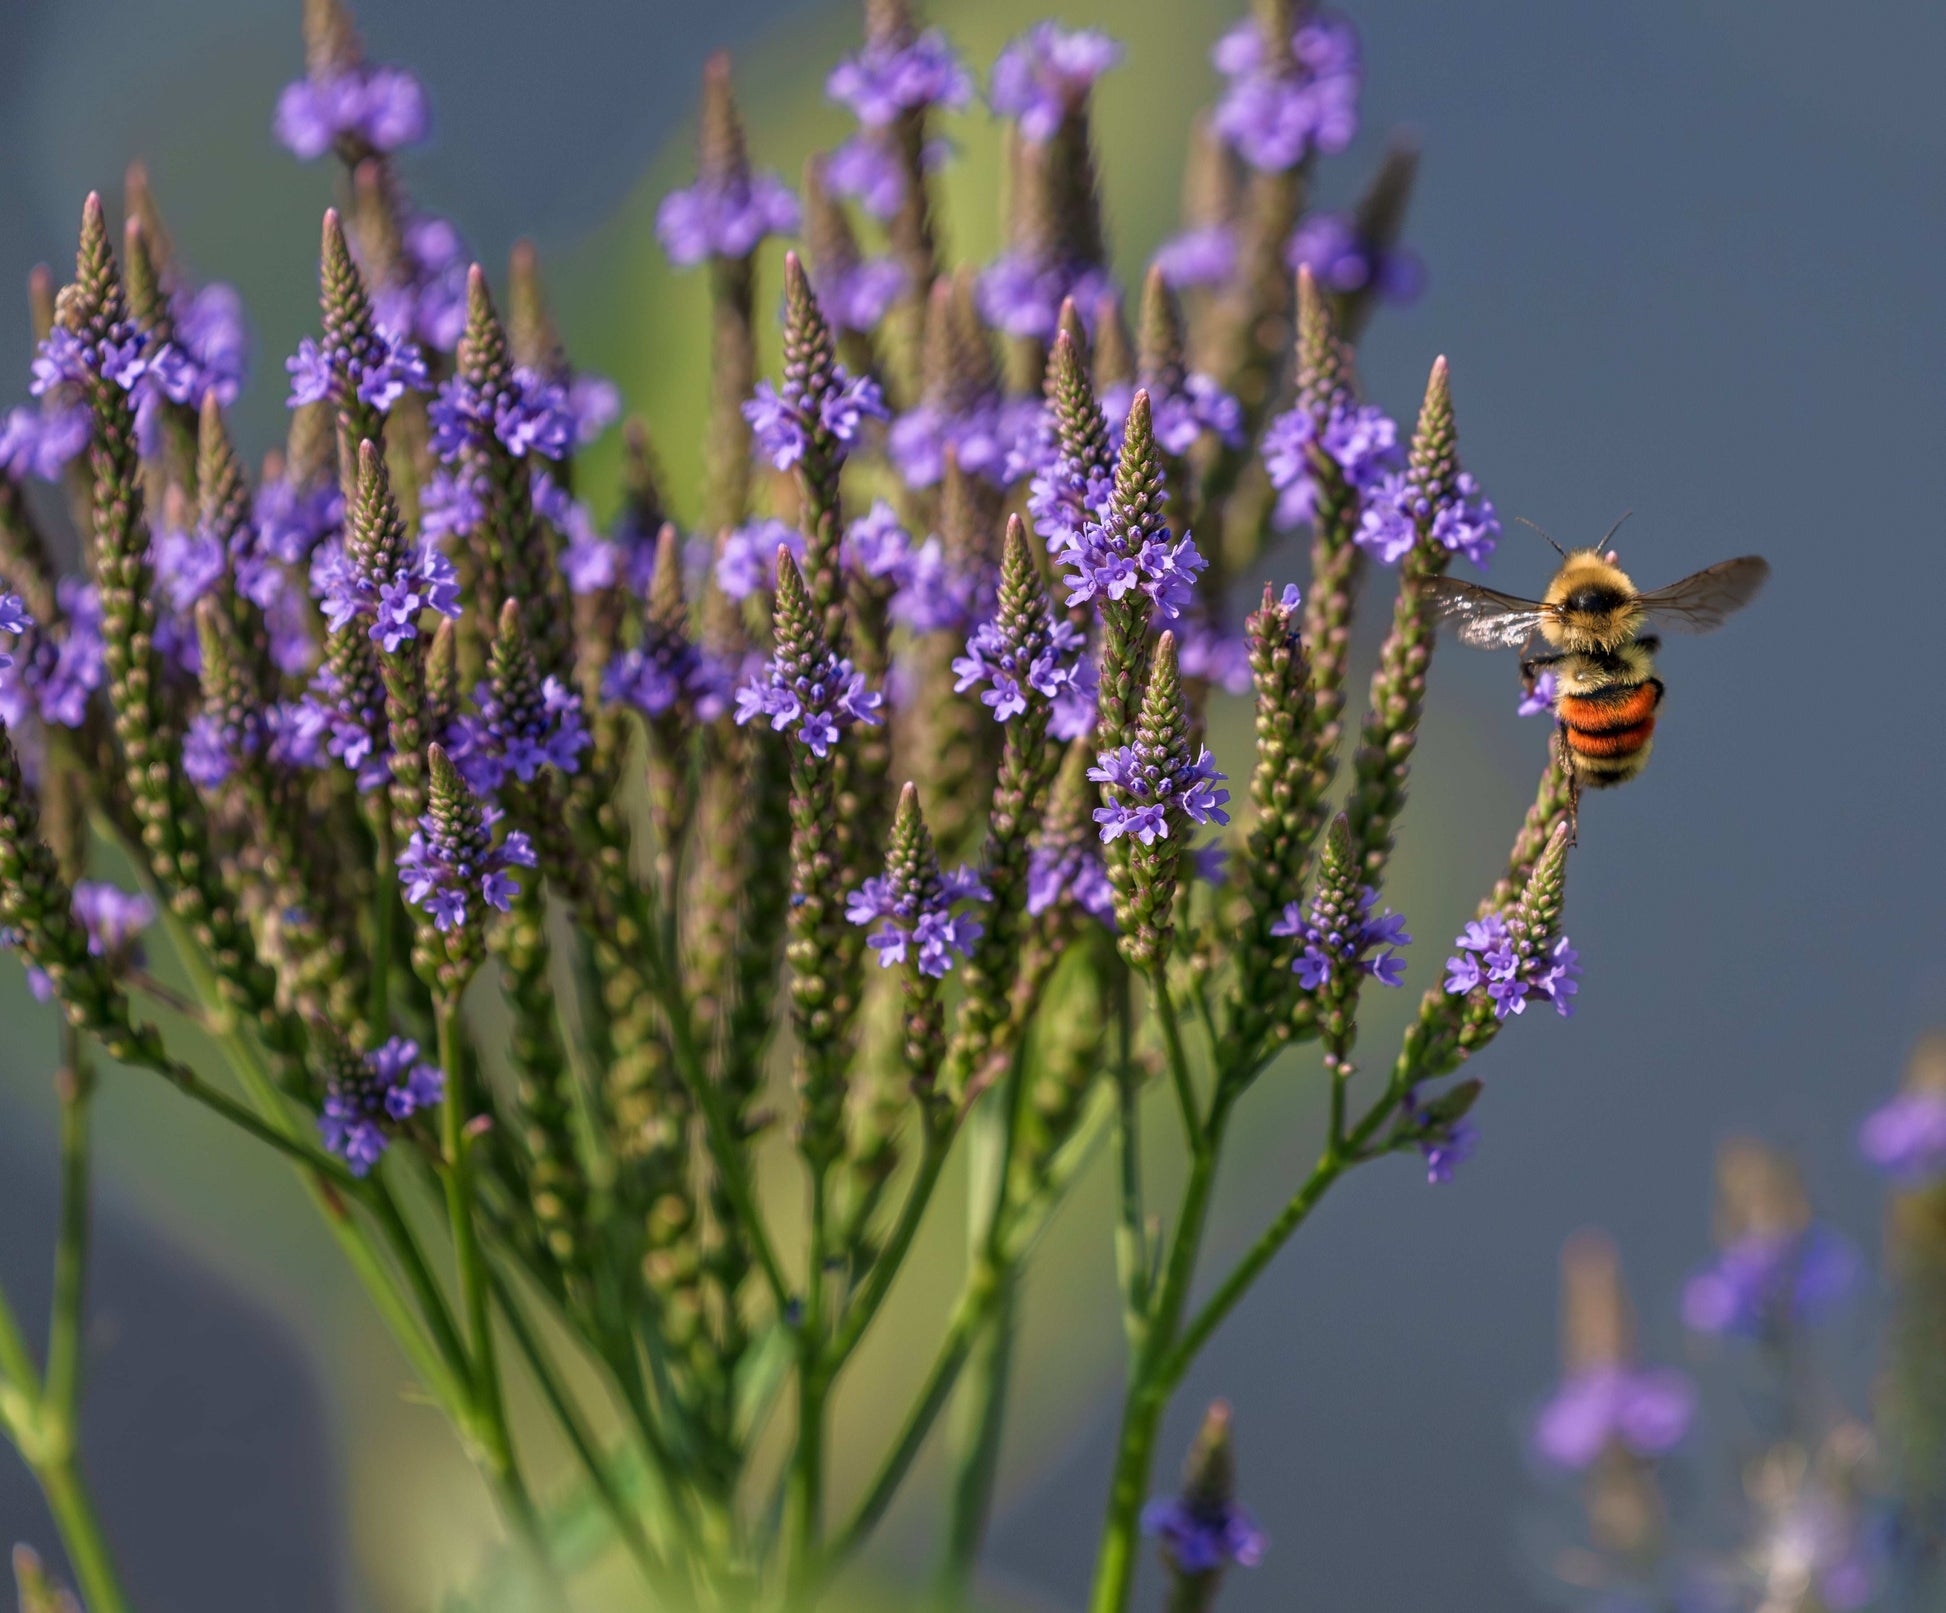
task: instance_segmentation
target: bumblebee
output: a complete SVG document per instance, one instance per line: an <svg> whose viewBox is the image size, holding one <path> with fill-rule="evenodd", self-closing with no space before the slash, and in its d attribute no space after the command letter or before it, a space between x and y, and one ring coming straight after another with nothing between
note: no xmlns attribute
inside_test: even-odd
<svg viewBox="0 0 1946 1613"><path fill-rule="evenodd" d="M1527 600L1449 576L1433 579L1428 588L1435 611L1456 626L1461 641L1480 648L1526 648L1538 634L1552 652L1522 658L1522 675L1530 695L1543 674L1552 675L1556 733L1569 774L1572 812L1581 787L1609 787L1635 777L1647 764L1664 687L1653 668L1660 637L1642 630L1652 625L1672 632L1710 632L1754 597L1770 572L1766 560L1753 555L1727 560L1653 592L1640 592L1606 546L1615 528L1596 547L1561 552L1562 563L1541 600Z"/></svg>

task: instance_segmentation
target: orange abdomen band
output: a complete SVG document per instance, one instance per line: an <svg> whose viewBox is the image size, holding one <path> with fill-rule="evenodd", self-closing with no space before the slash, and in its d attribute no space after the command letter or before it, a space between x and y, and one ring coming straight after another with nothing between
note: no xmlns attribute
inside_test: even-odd
<svg viewBox="0 0 1946 1613"><path fill-rule="evenodd" d="M1652 679L1639 684L1591 696L1562 696L1558 706L1560 718L1573 730L1590 736L1622 732L1652 721L1662 695L1662 686L1659 680Z"/></svg>
<svg viewBox="0 0 1946 1613"><path fill-rule="evenodd" d="M1570 723L1568 727L1568 744L1577 755L1592 758L1618 758L1632 755L1648 744L1655 726L1655 718L1651 716L1645 720L1628 727L1598 731L1583 729Z"/></svg>

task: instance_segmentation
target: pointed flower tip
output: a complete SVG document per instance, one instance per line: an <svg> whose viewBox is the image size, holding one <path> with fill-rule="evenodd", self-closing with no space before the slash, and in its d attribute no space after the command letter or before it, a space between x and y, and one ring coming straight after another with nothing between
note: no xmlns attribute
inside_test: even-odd
<svg viewBox="0 0 1946 1613"><path fill-rule="evenodd" d="M919 809L918 789L916 782L908 780L902 787L898 804L898 816L903 819L917 816Z"/></svg>
<svg viewBox="0 0 1946 1613"><path fill-rule="evenodd" d="M500 636L511 638L518 634L520 615L519 602L509 597L502 604L497 621L497 632Z"/></svg>

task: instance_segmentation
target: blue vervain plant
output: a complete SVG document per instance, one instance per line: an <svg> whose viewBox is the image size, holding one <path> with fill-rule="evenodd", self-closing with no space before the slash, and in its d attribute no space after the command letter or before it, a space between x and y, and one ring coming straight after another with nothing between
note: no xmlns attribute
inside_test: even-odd
<svg viewBox="0 0 1946 1613"><path fill-rule="evenodd" d="M1549 763L1506 865L1389 1059L1356 1061L1365 989L1402 984L1405 922L1382 904L1434 649L1429 581L1492 552L1498 521L1460 459L1451 374L1438 359L1410 434L1359 393L1352 343L1380 303L1412 294L1418 266L1399 240L1415 159L1397 146L1352 214L1310 210L1312 171L1356 132L1362 65L1350 25L1287 0L1262 0L1215 48L1224 90L1194 134L1184 226L1125 303L1115 284L1098 196L1090 102L1121 47L1046 23L1006 47L986 86L1010 169L1004 252L983 269L948 259L937 206L938 123L976 98L972 74L899 0L866 0L864 43L828 80L858 132L806 166L803 199L751 158L724 57L705 70L694 182L664 199L656 228L670 259L708 275L711 333L702 494L694 511L668 502L644 423L629 421L619 517L594 521L576 458L620 413L618 392L563 350L531 248L518 249L499 297L452 227L409 196L397 160L430 126L417 79L369 60L339 0L306 0L306 71L279 99L275 132L298 158L334 161L343 193L321 228L319 328L288 361L290 434L254 487L228 434L245 351L234 294L190 282L138 169L118 254L102 199L87 198L72 283L37 282L33 400L7 417L0 453L0 927L63 1016L61 1225L52 1327L40 1357L0 1304L0 1424L39 1476L92 1613L129 1607L81 1478L76 1441L96 1056L157 1075L284 1157L497 1500L524 1573L557 1606L574 1569L560 1520L595 1513L660 1605L812 1607L870 1537L953 1404L942 1605L969 1599L993 1500L1025 1263L1098 1150L1119 1161L1115 1258L1129 1361L1091 1608L1128 1607L1145 1529L1159 1538L1175 1608L1203 1608L1265 1542L1236 1498L1227 1412L1210 1412L1177 1499L1154 1499L1157 1430L1184 1373L1338 1178L1401 1152L1443 1181L1469 1149L1479 1081L1452 1077L1528 1005L1569 1009L1579 965L1561 933L1568 837L1565 781ZM967 1154L973 1237L921 1389L861 1494L832 1494L833 1394L901 1279L953 1154ZM1266 1068L1307 1042L1320 1048L1326 1127L1315 1165L1234 1266L1204 1281L1201 1248L1230 1129ZM1395 604L1343 785L1350 627L1366 572L1391 567ZM507 1409L516 1378L538 1391L580 1469L572 1495L537 1495ZM1208 723L1216 693L1254 698L1254 758L1232 788ZM1187 1149L1187 1180L1166 1215L1142 1173L1142 1127L1162 1123ZM1271 580L1240 625L1229 602L1293 529L1309 529L1307 584ZM782 373L756 374L771 238L803 232L782 263ZM189 994L157 981L138 952L148 922L164 930ZM757 1160L787 1150L803 1183L800 1218ZM195 1068L174 1047L193 1028L213 1036L224 1068ZM89 878L108 858L135 870L133 893ZM479 1016L496 992L509 1034L489 1046Z"/></svg>

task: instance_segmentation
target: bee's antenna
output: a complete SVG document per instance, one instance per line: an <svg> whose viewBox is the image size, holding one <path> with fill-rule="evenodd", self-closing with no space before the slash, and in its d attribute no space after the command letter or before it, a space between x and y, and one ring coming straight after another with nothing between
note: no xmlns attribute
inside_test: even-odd
<svg viewBox="0 0 1946 1613"><path fill-rule="evenodd" d="M1515 519L1538 533L1565 559L1567 553L1552 536L1536 524L1524 517L1515 516Z"/></svg>
<svg viewBox="0 0 1946 1613"><path fill-rule="evenodd" d="M1609 543L1622 524L1628 520L1633 512L1630 510L1625 512L1611 527L1605 535L1598 547L1601 551L1606 551Z"/></svg>

